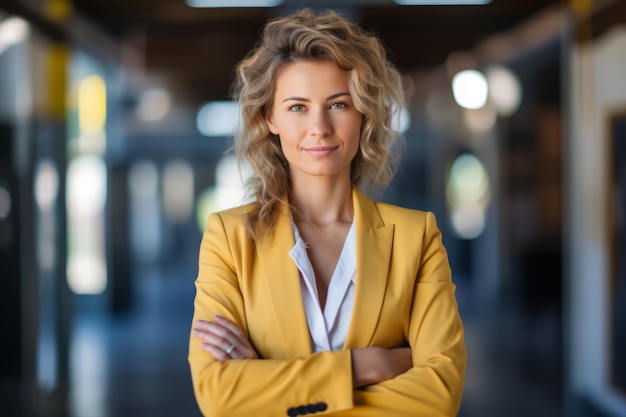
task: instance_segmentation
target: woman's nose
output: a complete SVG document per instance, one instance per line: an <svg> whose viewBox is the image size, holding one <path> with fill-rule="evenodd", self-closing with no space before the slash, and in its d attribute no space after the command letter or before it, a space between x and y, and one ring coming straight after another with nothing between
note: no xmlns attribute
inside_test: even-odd
<svg viewBox="0 0 626 417"><path fill-rule="evenodd" d="M321 110L313 113L312 125L311 126L311 134L315 136L322 137L329 135L332 131L332 126L330 118L326 111Z"/></svg>

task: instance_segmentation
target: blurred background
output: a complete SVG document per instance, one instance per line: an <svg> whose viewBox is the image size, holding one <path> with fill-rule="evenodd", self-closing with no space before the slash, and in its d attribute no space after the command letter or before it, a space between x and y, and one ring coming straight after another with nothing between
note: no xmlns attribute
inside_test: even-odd
<svg viewBox="0 0 626 417"><path fill-rule="evenodd" d="M241 177L230 151L237 110L228 96L236 65L255 44L264 21L302 7L332 8L379 35L404 78L408 101L398 125L406 137L399 173L381 198L392 203L435 212L448 249L467 338L469 362L461 417L515 416L626 416L626 0L430 0L426 1L390 0L0 0L0 416L49 417L200 416L193 397L186 356L201 233L208 213L242 201Z"/></svg>

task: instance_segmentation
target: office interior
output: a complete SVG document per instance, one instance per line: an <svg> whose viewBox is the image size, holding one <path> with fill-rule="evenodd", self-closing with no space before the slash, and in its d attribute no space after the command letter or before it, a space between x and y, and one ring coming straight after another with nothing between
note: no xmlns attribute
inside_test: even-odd
<svg viewBox="0 0 626 417"><path fill-rule="evenodd" d="M539 0L433 1L410 5L401 0L248 1L246 8L211 0L1 0L0 9L0 415L34 417L201 416L194 399L186 356L191 320L199 243L208 213L244 202L242 180L247 172L237 166L231 147L237 117L230 93L234 67L254 45L264 21L300 8L333 9L378 34L402 75L408 101L396 123L404 138L398 174L379 198L390 203L435 212L449 255L468 347L468 366L460 417L521 416L626 417L626 0Z"/></svg>

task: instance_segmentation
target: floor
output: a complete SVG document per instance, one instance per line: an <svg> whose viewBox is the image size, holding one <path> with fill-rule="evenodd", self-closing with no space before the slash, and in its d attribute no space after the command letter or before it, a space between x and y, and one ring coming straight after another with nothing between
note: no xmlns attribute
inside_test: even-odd
<svg viewBox="0 0 626 417"><path fill-rule="evenodd" d="M180 271L164 274L157 271L145 271L139 281L136 308L132 314L113 318L81 302L71 347L72 367L66 413L54 414L54 417L134 417L138 416L167 417L178 416L201 417L194 401L187 362L187 340L191 317L194 292L193 277ZM463 284L459 283L458 296L465 327L469 357L464 398L459 417L553 417L562 415L561 364L558 317L545 313L530 321L504 309L496 314L477 313ZM35 417L52 417L51 413L44 413Z"/></svg>

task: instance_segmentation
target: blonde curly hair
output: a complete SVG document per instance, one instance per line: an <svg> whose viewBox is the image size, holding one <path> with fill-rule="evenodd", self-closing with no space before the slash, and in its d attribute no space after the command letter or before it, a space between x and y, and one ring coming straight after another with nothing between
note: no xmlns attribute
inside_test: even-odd
<svg viewBox="0 0 626 417"><path fill-rule="evenodd" d="M398 72L388 60L385 49L378 38L332 11L316 14L308 8L291 15L269 21L264 29L259 43L237 67L237 78L234 87L234 98L239 102L241 110L241 126L235 138L235 152L239 162L247 162L253 173L246 185L253 201L246 213L247 228L253 240L259 242L273 232L280 205L289 203L290 176L288 164L281 149L278 138L269 131L266 120L266 113L272 110L277 75L281 69L293 62L328 60L349 72L349 88L355 107L363 116L359 151L351 164L351 181L359 187L375 190L386 185L394 174L397 158L391 147L399 134L392 127L392 121L403 105L401 78Z"/></svg>

